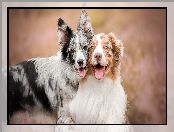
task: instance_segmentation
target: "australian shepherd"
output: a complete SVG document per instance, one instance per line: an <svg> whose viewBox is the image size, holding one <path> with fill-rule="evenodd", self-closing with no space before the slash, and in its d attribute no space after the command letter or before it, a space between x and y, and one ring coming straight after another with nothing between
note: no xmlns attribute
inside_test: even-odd
<svg viewBox="0 0 174 132"><path fill-rule="evenodd" d="M120 40L112 33L106 34L102 33L94 36L89 48L88 71L85 78L81 79L80 83L79 88L76 95L72 101L70 105L70 112L73 119L76 123L101 124L121 124L125 123L125 115L126 109L127 97L121 84L120 69L120 63L123 56L123 49L124 49L122 41Z"/></svg>

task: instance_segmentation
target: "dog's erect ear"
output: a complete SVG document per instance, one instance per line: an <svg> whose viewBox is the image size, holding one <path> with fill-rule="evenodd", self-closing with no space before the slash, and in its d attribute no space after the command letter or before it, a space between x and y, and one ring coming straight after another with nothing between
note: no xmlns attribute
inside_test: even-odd
<svg viewBox="0 0 174 132"><path fill-rule="evenodd" d="M73 32L69 26L60 18L59 18L57 22L57 30L58 42L59 42L61 46L63 46L70 41L71 38L73 34Z"/></svg>
<svg viewBox="0 0 174 132"><path fill-rule="evenodd" d="M123 44L121 40L117 39L114 33L110 33L106 36L108 36L110 42L111 42L113 49L114 58L117 62L118 61L123 57L123 53L124 49Z"/></svg>
<svg viewBox="0 0 174 132"><path fill-rule="evenodd" d="M91 24L90 19L86 11L87 10L82 10L79 21L77 28L77 31L82 31L84 34L85 35L90 39L92 39L92 38L94 34L93 29Z"/></svg>

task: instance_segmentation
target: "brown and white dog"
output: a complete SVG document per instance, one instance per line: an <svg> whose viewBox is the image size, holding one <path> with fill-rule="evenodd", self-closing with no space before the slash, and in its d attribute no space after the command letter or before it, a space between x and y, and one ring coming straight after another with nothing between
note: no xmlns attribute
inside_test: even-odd
<svg viewBox="0 0 174 132"><path fill-rule="evenodd" d="M88 66L89 68L86 77L80 81L79 88L75 97L72 101L70 107L70 112L73 119L76 123L107 124L120 124L125 123L125 116L127 100L127 97L125 93L121 84L120 69L120 62L123 55L123 43L112 33L106 34L102 33L94 36L91 44L89 50L89 55Z"/></svg>

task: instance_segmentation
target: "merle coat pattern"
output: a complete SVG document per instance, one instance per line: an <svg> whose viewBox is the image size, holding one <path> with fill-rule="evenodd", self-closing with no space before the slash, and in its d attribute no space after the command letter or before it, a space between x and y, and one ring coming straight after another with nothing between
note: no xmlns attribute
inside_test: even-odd
<svg viewBox="0 0 174 132"><path fill-rule="evenodd" d="M76 93L78 89L79 81L80 77L76 74L77 65L76 61L78 56L77 51L79 50L83 53L84 59L83 61L86 61L88 56L87 49L88 51L88 46L92 38L93 34L93 30L90 23L87 13L83 10L80 17L76 32L73 32L69 26L60 18L58 20L57 27L58 39L61 46L61 50L57 54L57 55L46 58L34 58L20 63L16 65L9 68L8 77L9 75L8 99L9 103L8 106L9 119L19 111L27 111L31 113L34 111L42 111L57 115L57 123L73 123L72 119L68 113L68 102L73 98ZM86 69L86 64L82 67Z"/></svg>

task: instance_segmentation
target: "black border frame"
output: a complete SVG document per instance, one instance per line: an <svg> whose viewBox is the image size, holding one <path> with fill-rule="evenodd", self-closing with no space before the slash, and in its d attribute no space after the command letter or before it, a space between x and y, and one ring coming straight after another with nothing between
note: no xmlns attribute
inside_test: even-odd
<svg viewBox="0 0 174 132"><path fill-rule="evenodd" d="M167 125L167 7L7 7L7 69L10 69L9 68L9 9L163 9L165 10L166 20L166 66L165 64L166 68L166 75L165 79L166 83L166 123L160 124L157 123L153 124L9 124L9 119L8 115L9 111L8 107L9 103L8 97L9 89L9 83L8 85L9 79L9 70L8 70L7 83L7 125Z"/></svg>

